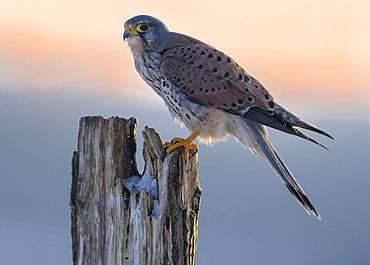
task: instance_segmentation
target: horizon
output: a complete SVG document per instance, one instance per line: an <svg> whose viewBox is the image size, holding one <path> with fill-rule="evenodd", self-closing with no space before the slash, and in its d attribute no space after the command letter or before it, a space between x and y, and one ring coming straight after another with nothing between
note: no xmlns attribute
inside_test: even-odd
<svg viewBox="0 0 370 265"><path fill-rule="evenodd" d="M166 142L176 136L186 136L188 132L173 121L163 101L136 73L129 49L122 39L123 23L132 16L144 13L159 17L171 30L195 37L230 55L246 70L262 82L279 104L302 119L331 134L335 141L311 132L307 134L328 147L330 152L310 142L272 129L268 129L272 142L323 217L320 222L306 214L276 177L266 161L255 157L232 139L211 146L199 144L199 172L202 190L197 260L202 265L240 264L247 263L262 265L328 265L368 264L370 239L370 177L368 162L370 155L370 1L355 0L325 1L296 0L202 1L173 2L168 0L150 1L93 1L3 0L0 10L0 168L0 207L2 215L0 222L0 247L3 251L0 263L16 265L64 265L72 263L70 221L71 157L76 148L79 120L82 116L135 117L138 121L136 157L139 171L144 168L141 132L145 125L154 128Z"/></svg>
<svg viewBox="0 0 370 265"><path fill-rule="evenodd" d="M77 2L69 0L57 3L44 0L39 0L29 3L23 0L12 1L7 0L0 11L0 33L3 37L0 46L0 87L10 90L23 90L46 91L84 89L104 93L152 102L156 95L148 93L146 85L135 72L129 49L122 39L123 22L142 10L163 20L172 30L193 36L212 45L231 56L251 74L261 81L277 100L284 102L300 105L313 102L315 106L332 108L334 112L343 106L360 110L370 105L370 30L370 19L367 12L370 8L370 2L343 0L334 5L331 1L312 4L309 0L298 1L286 0L277 3L268 0L262 1L253 0L246 3L240 0L234 2L238 9L218 3L199 2L193 1L183 7L179 15L167 11L173 6L169 0L161 0L161 5L151 6L143 2L127 3L117 1L110 4ZM187 12L193 12L193 20L188 19ZM223 20L213 19L222 13ZM244 8L253 11L245 15ZM64 18L67 11L68 21Z"/></svg>

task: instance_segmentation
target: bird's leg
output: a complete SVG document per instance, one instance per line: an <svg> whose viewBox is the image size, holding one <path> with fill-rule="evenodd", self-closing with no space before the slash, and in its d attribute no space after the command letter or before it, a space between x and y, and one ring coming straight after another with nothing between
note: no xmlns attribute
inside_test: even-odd
<svg viewBox="0 0 370 265"><path fill-rule="evenodd" d="M192 143L199 135L199 131L193 132L190 136L186 138L174 137L171 142L167 142L164 144L167 149L166 148L166 153L168 154L180 147L181 147L185 148L184 149L183 155L186 161L187 159L188 161L190 149L197 153L198 148L196 144Z"/></svg>

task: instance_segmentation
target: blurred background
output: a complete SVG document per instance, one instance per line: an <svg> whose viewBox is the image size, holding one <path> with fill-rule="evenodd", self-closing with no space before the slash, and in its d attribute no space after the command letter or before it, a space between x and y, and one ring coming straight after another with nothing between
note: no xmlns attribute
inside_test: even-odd
<svg viewBox="0 0 370 265"><path fill-rule="evenodd" d="M198 256L198 263L205 265L234 264L280 264L284 265L311 264L369 265L370 261L369 247L370 243L370 136L370 2L361 0L317 1L306 0L196 1L93 1L1 0L0 8L0 264L59 265L71 264L70 218L69 214L70 168L71 155L76 145L79 118L84 115L135 117L139 120L139 131L146 125L156 128L164 139L186 135L186 131L174 124L161 100L136 74L127 45L122 40L123 22L136 14L151 14L161 19L173 30L194 36L220 49L234 58L250 73L262 81L279 102L299 116L329 132L336 138L335 142L318 137L331 151L326 151L308 142L271 130L272 140L324 218L319 222L304 212L263 161L254 157L231 140L208 147L201 144L199 154L201 182L203 190ZM142 159L139 150L138 159L142 168Z"/></svg>

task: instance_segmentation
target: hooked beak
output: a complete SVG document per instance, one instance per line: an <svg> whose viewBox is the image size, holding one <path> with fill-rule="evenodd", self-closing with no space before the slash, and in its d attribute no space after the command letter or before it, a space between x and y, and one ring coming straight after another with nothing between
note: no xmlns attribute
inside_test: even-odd
<svg viewBox="0 0 370 265"><path fill-rule="evenodd" d="M126 30L124 30L123 37L123 39L124 41L132 35Z"/></svg>
<svg viewBox="0 0 370 265"><path fill-rule="evenodd" d="M125 41L127 39L138 35L137 31L136 31L134 26L130 25L126 27L125 27L123 35L123 40Z"/></svg>

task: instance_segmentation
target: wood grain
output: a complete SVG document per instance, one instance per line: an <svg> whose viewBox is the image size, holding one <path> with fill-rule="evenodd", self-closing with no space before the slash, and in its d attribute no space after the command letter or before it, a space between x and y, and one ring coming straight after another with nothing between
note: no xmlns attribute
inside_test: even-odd
<svg viewBox="0 0 370 265"><path fill-rule="evenodd" d="M145 171L142 175L137 171L136 158L136 136L137 124L135 119L125 119L117 117L106 119L99 117L83 117L80 122L77 151L73 153L72 164L71 215L72 252L74 265L133 265L153 264L195 265L201 192L199 184L197 154L192 154L189 160L185 162L180 149L169 155L165 155L161 139L154 129L146 127L143 133L144 143L143 155L145 162ZM157 180L158 194L154 196L143 190L134 189L130 190L121 183L134 175L140 177L145 174ZM154 206L159 203L159 209ZM153 212L154 207L158 210Z"/></svg>

